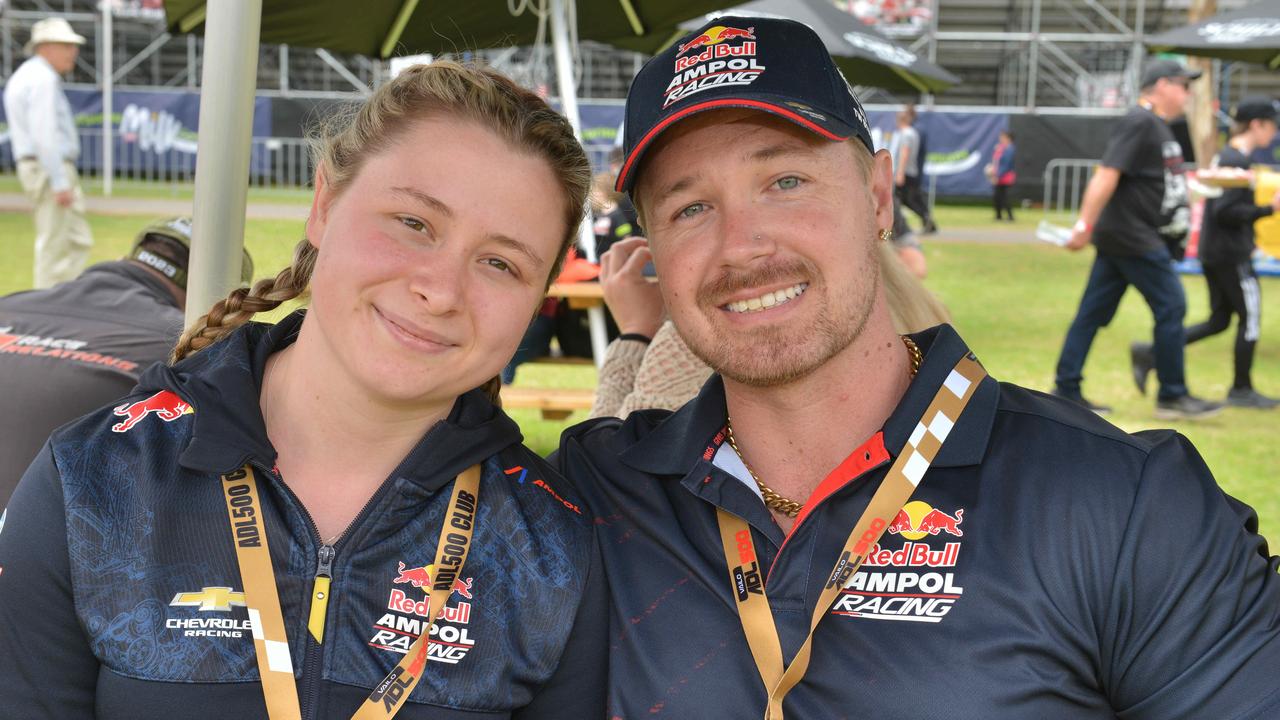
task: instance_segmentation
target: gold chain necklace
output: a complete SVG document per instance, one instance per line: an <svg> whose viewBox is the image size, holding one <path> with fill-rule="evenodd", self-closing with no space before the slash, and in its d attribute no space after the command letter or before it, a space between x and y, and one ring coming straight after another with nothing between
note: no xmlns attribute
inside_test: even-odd
<svg viewBox="0 0 1280 720"><path fill-rule="evenodd" d="M746 461L736 443L732 427L731 418L726 414L726 432L728 442L761 491L766 507L792 518L796 517L804 507L803 503L784 497L762 482ZM918 347L910 337L903 335L901 338L909 353L911 364L909 370L909 378L914 379L918 372L922 359L922 355Z"/></svg>

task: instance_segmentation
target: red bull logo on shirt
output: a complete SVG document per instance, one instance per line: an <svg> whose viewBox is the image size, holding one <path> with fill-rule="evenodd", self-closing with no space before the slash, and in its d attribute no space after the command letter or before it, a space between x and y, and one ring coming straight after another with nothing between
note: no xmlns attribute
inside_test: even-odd
<svg viewBox="0 0 1280 720"><path fill-rule="evenodd" d="M114 415L126 418L112 426L112 431L119 433L127 432L149 415L154 414L165 422L171 422L186 414L194 414L194 408L171 391L161 391L143 400L122 404L114 409Z"/></svg>
<svg viewBox="0 0 1280 720"><path fill-rule="evenodd" d="M963 520L964 509L956 509L954 516L937 509L922 501L913 501L906 504L898 513L886 530L891 534L898 534L908 540L919 540L929 536L936 536L943 532L956 537L963 537L963 532L959 527Z"/></svg>
<svg viewBox="0 0 1280 720"><path fill-rule="evenodd" d="M922 501L912 501L903 506L886 529L887 533L867 554L859 571L848 578L830 614L853 618L938 623L950 612L964 592L956 573L962 542L946 542L941 548L922 541L934 537L961 538L965 511L960 507L950 514ZM899 547L890 539L893 534L907 540Z"/></svg>
<svg viewBox="0 0 1280 720"><path fill-rule="evenodd" d="M408 568L403 562L398 562L398 569L392 584L403 584L425 589L421 595L395 587L391 588L386 606L387 611L374 624L375 635L366 643L372 647L401 654L407 653L412 643L422 632L432 614L427 594L435 575L435 564ZM452 605L447 601L432 627L425 660L455 665L464 658L476 644L468 633L474 595L474 578L454 578L449 600L456 603Z"/></svg>

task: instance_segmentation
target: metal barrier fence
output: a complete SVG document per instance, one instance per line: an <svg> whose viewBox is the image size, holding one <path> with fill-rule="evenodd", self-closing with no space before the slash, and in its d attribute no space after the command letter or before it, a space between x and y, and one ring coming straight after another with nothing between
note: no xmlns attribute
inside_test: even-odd
<svg viewBox="0 0 1280 720"><path fill-rule="evenodd" d="M1044 197L1043 208L1045 213L1056 211L1074 213L1078 210L1084 190L1095 166L1100 162L1095 159L1055 159L1048 162L1043 174Z"/></svg>
<svg viewBox="0 0 1280 720"><path fill-rule="evenodd" d="M114 177L121 180L174 184L193 183L195 176L196 152L195 141L173 137L159 138L139 134L124 136L117 133L115 143ZM249 184L255 187L308 187L315 173L308 143L304 138L252 137ZM99 177L102 173L102 130L97 128L80 128L81 154L76 166L83 177ZM585 148L596 171L606 170L613 144L586 144ZM16 164L11 145L7 142L0 145L0 171L13 172Z"/></svg>

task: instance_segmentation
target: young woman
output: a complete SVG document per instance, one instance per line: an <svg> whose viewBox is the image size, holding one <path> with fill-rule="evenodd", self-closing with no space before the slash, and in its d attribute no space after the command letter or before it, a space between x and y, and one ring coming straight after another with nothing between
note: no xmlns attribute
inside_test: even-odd
<svg viewBox="0 0 1280 720"><path fill-rule="evenodd" d="M519 429L496 406L497 373L514 350L576 230L590 180L588 163L568 124L538 98L491 71L446 62L405 71L319 139L314 205L291 267L252 288L236 290L184 335L171 366L152 367L131 397L56 432L13 496L0 537L0 714L5 717L192 718L590 718L603 716L604 604L589 520L574 491L520 443ZM310 292L310 306L271 326L246 320Z"/></svg>

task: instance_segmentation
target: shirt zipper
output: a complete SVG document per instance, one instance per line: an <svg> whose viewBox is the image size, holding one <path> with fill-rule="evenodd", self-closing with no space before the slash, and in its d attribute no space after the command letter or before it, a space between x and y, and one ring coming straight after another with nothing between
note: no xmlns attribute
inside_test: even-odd
<svg viewBox="0 0 1280 720"><path fill-rule="evenodd" d="M400 467L388 477L331 545L323 543L314 519L306 507L278 473L255 463L258 470L275 480L291 503L300 510L306 521L312 539L319 547L317 554L317 569L313 579L313 586L310 598L313 607L316 600L315 596L322 573L331 583L333 563L336 557L338 546L342 545L351 530L362 522L372 507L386 495L395 484L391 481L399 475ZM302 686L299 691L302 714L304 718L316 718L318 714L318 698L321 673L320 668L324 652L324 646L313 636L308 622L303 660ZM332 596L332 589L329 585L325 589L324 612L327 616L327 607ZM319 620L323 628L324 617Z"/></svg>

